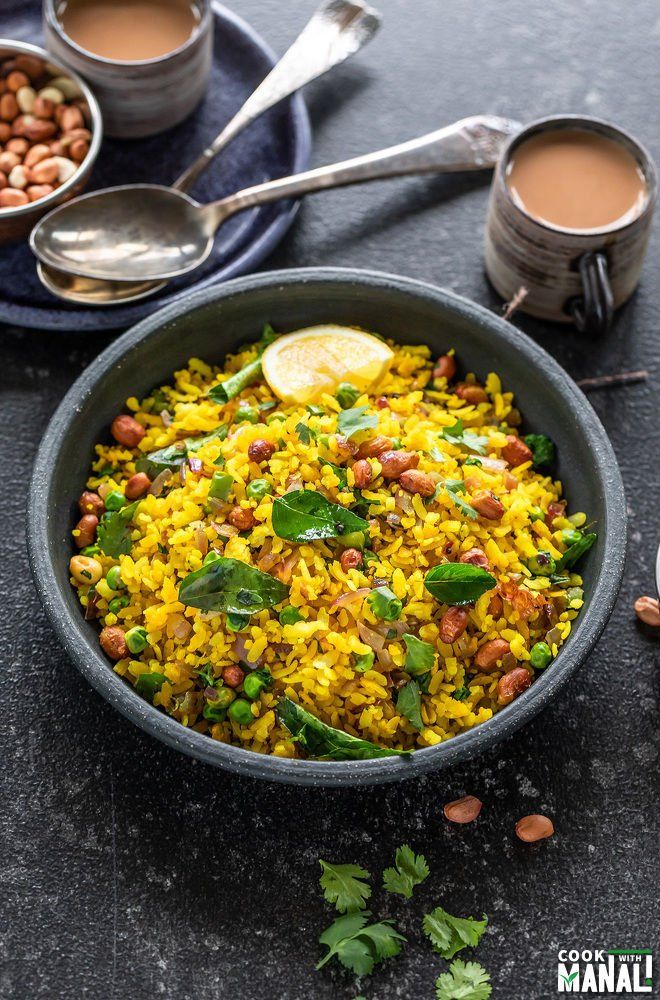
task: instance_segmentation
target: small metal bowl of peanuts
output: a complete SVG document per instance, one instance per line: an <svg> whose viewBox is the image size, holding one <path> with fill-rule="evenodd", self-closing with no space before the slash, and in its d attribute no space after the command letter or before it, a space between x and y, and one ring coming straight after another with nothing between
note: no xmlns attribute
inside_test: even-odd
<svg viewBox="0 0 660 1000"><path fill-rule="evenodd" d="M62 202L81 192L85 187L99 151L102 137L102 117L96 98L80 77L36 45L0 38L0 244L19 240L27 236L40 217Z"/></svg>

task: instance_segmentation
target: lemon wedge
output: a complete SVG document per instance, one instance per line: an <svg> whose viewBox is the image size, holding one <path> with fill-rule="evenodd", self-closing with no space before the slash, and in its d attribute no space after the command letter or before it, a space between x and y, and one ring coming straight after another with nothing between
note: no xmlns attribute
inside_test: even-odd
<svg viewBox="0 0 660 1000"><path fill-rule="evenodd" d="M335 325L318 325L280 336L261 355L263 374L271 389L283 402L291 404L305 404L327 393L334 394L341 382L349 382L363 392L377 384L388 371L394 355L391 349L376 337L357 329Z"/></svg>

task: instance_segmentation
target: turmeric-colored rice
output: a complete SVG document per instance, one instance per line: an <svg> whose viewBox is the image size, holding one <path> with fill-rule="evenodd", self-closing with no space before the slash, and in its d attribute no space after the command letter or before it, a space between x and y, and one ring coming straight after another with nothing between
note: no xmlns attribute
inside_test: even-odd
<svg viewBox="0 0 660 1000"><path fill-rule="evenodd" d="M585 514L546 513L561 498L562 485L528 461L513 469L500 458L509 434L517 435L521 418L496 373L486 377L486 402L468 403L442 378L433 378L433 364L428 347L391 345L395 360L381 384L354 402L377 416L377 427L359 432L348 446L337 433L338 399L326 394L312 407L280 404L262 378L222 406L206 396L210 388L255 358L255 345L228 359L222 371L196 358L145 399L129 398L124 407L147 431L135 449L99 443L86 488L104 495L125 489L140 456L227 425L227 438L210 440L195 452L196 463L173 475L159 495L145 494L132 520L130 552L114 559L93 547L88 553L102 565L103 577L91 588L72 578L84 608L91 601L100 626L145 627L149 643L142 653L115 661L113 669L132 685L146 672L166 678L149 700L181 723L216 740L283 757L306 755L277 717L277 702L285 695L329 725L387 748L412 749L436 744L490 719L500 706L498 682L510 670L529 666L533 644L545 640L555 657L582 605L581 577L570 570L561 582L531 572L527 565L541 549L559 561L567 546L561 531L583 527ZM356 501L351 450L377 434L394 440L394 447L419 454L418 469L440 484L462 479L466 504L481 490L492 491L505 509L500 519L467 518L448 490L440 488L432 499L405 492L396 481L383 480L377 456L368 459L375 479L360 493L369 523L369 558L360 568L341 569L342 539L295 543L275 536L270 516L274 498L301 487L321 491L332 502L351 507ZM229 628L223 612L205 612L179 601L179 584L214 551L266 571L289 586L289 598L282 604L253 615L239 632ZM474 547L484 552L498 586L467 607L468 629L451 645L439 640L439 623L447 609L424 588L424 576L433 566L456 561ZM245 672L267 666L274 680L250 704L251 721L241 725L228 717L216 722L203 715L215 681L221 687L224 669L239 663ZM397 708L398 691L406 681L404 631L432 645L436 654L421 700L422 728L414 726ZM398 621L379 621L363 595L335 604L344 595L385 583L404 605ZM474 662L478 647L497 637L507 641L509 650L491 671L482 673ZM460 419L466 429L488 439L481 457L440 434ZM210 477L221 463L234 482L228 502L208 503ZM114 614L108 606L118 594L106 582L107 571L118 565L128 601ZM237 534L228 523L229 509L236 506L254 511L255 527ZM263 438L277 446L270 460L259 465L248 458L249 443ZM257 477L269 480L271 492L259 500L246 499L246 486ZM356 658L373 651L360 635L377 639L373 668L356 671ZM279 613L290 603L303 618L294 624L280 624ZM236 422L239 405L257 409L259 422ZM333 466L345 469L345 487Z"/></svg>

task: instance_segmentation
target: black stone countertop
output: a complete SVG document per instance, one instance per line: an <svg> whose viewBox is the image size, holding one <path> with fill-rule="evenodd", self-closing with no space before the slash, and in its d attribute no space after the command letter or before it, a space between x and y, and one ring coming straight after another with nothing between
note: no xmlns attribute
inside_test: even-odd
<svg viewBox="0 0 660 1000"><path fill-rule="evenodd" d="M658 947L660 922L658 844L660 832L658 640L636 622L631 603L640 593L652 593L654 553L658 543L659 248L657 226L640 288L607 338L594 343L574 332L515 319L576 377L645 368L652 374L647 383L589 393L614 445L624 477L630 514L628 570L616 612L590 661L544 714L502 746L468 765L409 783L350 791L297 789L238 779L177 755L123 720L83 681L54 642L29 578L24 540L25 496L32 459L46 423L68 386L110 338L3 329L1 365L3 461L0 637L3 649L1 726L2 939L0 997L271 1000L430 998L445 963L421 940L420 916L438 903L457 914L488 914L492 925L475 956L492 973L495 998L526 1000L556 996L557 949ZM377 0L386 20L381 34L361 56L308 90L317 164L400 141L467 114L489 110L526 120L563 110L611 118L636 133L660 160L659 63L660 9L654 1L489 0ZM266 266L322 265L370 266L436 282L499 309L483 275L481 253L487 182L414 179L326 194L306 202L291 233ZM332 918L318 891L318 858L360 862L378 875L404 840L427 856L433 874L409 903L376 891L374 912L393 917L411 941L404 953L358 985L338 968L315 973L318 935ZM284 6L279 0L244 0L237 8L281 51L314 6L314 0ZM557 835L532 849L517 842L512 830L517 817L537 810L554 816ZM461 829L442 819L442 803L470 792L486 802L478 823Z"/></svg>

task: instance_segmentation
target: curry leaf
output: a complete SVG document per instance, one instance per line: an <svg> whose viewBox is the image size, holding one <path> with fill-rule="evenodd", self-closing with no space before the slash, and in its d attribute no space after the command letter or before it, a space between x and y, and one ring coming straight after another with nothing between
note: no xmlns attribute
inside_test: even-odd
<svg viewBox="0 0 660 1000"><path fill-rule="evenodd" d="M107 512L102 516L98 526L97 535L97 543L104 554L113 558L130 553L131 547L131 531L129 526L135 514L140 502L139 500L116 511Z"/></svg>
<svg viewBox="0 0 660 1000"><path fill-rule="evenodd" d="M409 752L386 748L353 736L326 724L287 697L283 697L278 704L277 711L279 720L307 751L313 757L328 758L336 760L360 760L391 756L407 756Z"/></svg>
<svg viewBox="0 0 660 1000"><path fill-rule="evenodd" d="M441 974L436 981L436 1000L488 1000L492 992L489 975L478 962L464 962L457 958L452 963L448 973Z"/></svg>
<svg viewBox="0 0 660 1000"><path fill-rule="evenodd" d="M429 643L423 641L411 634L405 633L402 637L406 647L405 670L413 676L425 674L433 668L435 660L435 651L433 646Z"/></svg>
<svg viewBox="0 0 660 1000"><path fill-rule="evenodd" d="M386 869L383 873L383 885L387 891L401 895L408 899L412 897L413 889L427 878L429 874L429 867L423 855L415 855L409 846L405 844L396 850L395 861L395 867Z"/></svg>
<svg viewBox="0 0 660 1000"><path fill-rule="evenodd" d="M556 571L562 571L571 567L593 546L597 539L597 534L593 532L585 535L569 547L558 562L556 564Z"/></svg>
<svg viewBox="0 0 660 1000"><path fill-rule="evenodd" d="M342 410L339 415L337 424L339 432L349 439L353 436L361 431L368 429L375 428L378 423L378 417L374 414L369 414L367 406Z"/></svg>
<svg viewBox="0 0 660 1000"><path fill-rule="evenodd" d="M371 895L371 888L364 880L370 878L370 872L354 864L333 865L320 859L319 863L323 870L320 882L326 901L334 904L339 912L350 912L366 908L366 901Z"/></svg>
<svg viewBox="0 0 660 1000"><path fill-rule="evenodd" d="M304 489L291 492L274 500L272 511L272 523L274 532L278 537L299 542L339 537L346 533L356 531L368 532L368 522L340 505L330 502L319 492Z"/></svg>
<svg viewBox="0 0 660 1000"><path fill-rule="evenodd" d="M412 725L418 730L423 730L424 724L421 715L421 696L419 684L415 680L411 680L401 688L398 695L396 705L397 711L411 722Z"/></svg>
<svg viewBox="0 0 660 1000"><path fill-rule="evenodd" d="M540 434L530 434L524 437L525 442L532 452L532 459L534 467L546 466L554 463L556 451L555 446L551 439L544 435Z"/></svg>
<svg viewBox="0 0 660 1000"><path fill-rule="evenodd" d="M480 597L496 585L496 580L492 575L482 568L465 563L446 563L435 567L427 573L424 583L426 589L437 601L453 606L459 606L475 602Z"/></svg>
<svg viewBox="0 0 660 1000"><path fill-rule="evenodd" d="M223 424L211 433L201 436L184 439L164 448L147 454L135 462L137 471L144 472L152 479L160 472L166 469L177 471L180 467L182 462L191 454L195 452L208 442L214 440L224 440L227 434L228 426Z"/></svg>
<svg viewBox="0 0 660 1000"><path fill-rule="evenodd" d="M470 917L466 918L455 917L448 913L441 907L436 907L431 913L424 916L423 921L423 928L434 947L444 959L449 960L453 958L456 953L467 947L476 947L487 928L488 920L485 913L481 921Z"/></svg>
<svg viewBox="0 0 660 1000"><path fill-rule="evenodd" d="M179 600L184 604L206 611L219 611L236 614L253 614L278 604L288 596L289 589L277 579L236 559L220 557L187 576L179 586Z"/></svg>

